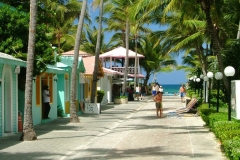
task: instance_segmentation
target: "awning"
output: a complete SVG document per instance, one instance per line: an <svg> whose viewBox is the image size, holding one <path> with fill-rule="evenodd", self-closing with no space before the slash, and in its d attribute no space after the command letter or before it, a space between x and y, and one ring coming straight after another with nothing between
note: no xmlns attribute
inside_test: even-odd
<svg viewBox="0 0 240 160"><path fill-rule="evenodd" d="M141 74L136 74L136 77L139 78L145 78L145 76ZM131 77L135 78L135 74L128 74L129 77Z"/></svg>
<svg viewBox="0 0 240 160"><path fill-rule="evenodd" d="M103 67L103 69L104 73L112 75L123 75L123 73L113 70L106 68Z"/></svg>

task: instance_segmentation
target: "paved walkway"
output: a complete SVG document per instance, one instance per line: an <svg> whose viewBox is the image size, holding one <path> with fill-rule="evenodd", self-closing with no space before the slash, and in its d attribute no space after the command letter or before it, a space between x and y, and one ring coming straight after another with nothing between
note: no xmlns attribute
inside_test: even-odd
<svg viewBox="0 0 240 160"><path fill-rule="evenodd" d="M0 159L5 160L13 160L18 159L25 160L48 159L65 160L72 159L87 160L100 159L104 160L108 159L112 160L119 159L145 160L149 159L164 160L188 160L192 159L199 160L207 159L212 160L225 160L220 150L220 146L216 141L214 136L208 129L203 127L204 124L200 117L185 116L187 117L159 118L156 117L154 102L146 100L130 102L127 104L103 106L101 115L94 115L84 114L80 115L80 119L81 123L77 123L73 124L69 123L67 118L60 118L48 124L42 124L35 127L38 138L38 140L29 142L27 141L23 142L19 141L20 133L16 135L7 137L0 138ZM179 97L164 97L164 115L169 111L183 106Z"/></svg>

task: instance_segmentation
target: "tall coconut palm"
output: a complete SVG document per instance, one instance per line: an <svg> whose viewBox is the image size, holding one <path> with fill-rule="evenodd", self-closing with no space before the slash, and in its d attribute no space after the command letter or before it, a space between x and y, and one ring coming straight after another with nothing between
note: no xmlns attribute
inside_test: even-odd
<svg viewBox="0 0 240 160"><path fill-rule="evenodd" d="M51 43L58 46L58 53L60 54L62 46L61 47L62 44L69 45L74 44L75 40L75 33L76 33L74 25L74 21L79 15L80 10L81 12L81 7L82 3L76 0L70 0L66 2L68 3L60 3L59 0L41 0L42 6L44 6L43 8L47 9L52 14L47 13L45 14L49 15L49 19L51 19L51 21L46 21L47 24L51 30L51 37L52 35ZM87 15L86 17L87 21L89 19Z"/></svg>
<svg viewBox="0 0 240 160"><path fill-rule="evenodd" d="M220 52L222 48L219 37L218 36L218 25L222 19L221 18L222 13L220 11L220 7L218 6L224 6L223 3L225 1L219 0L221 1L211 0L199 0L195 1L181 0L175 1L177 0L171 0L167 1L167 4L164 9L164 19L168 14L173 12L177 10L177 11L181 11L183 16L186 15L190 15L195 12L195 7L193 6L199 6L197 7L202 8L204 13L205 13L206 27L210 36L213 46L213 50L215 55L217 56L218 60L219 67L221 72L223 72L224 68L223 62L222 60L222 56ZM165 1L150 0L148 1L140 0L137 8L139 9L142 7L146 7L150 9L148 10L155 10L158 6L162 6ZM228 90L228 84L225 74L223 78L225 86Z"/></svg>
<svg viewBox="0 0 240 160"><path fill-rule="evenodd" d="M142 40L138 49L139 53L143 54L145 57L144 59L140 59L140 64L146 72L146 77L144 83L146 85L151 75L152 74L156 72L169 72L175 69L176 67L176 61L172 59L172 58L168 53L167 55L167 50L163 48L160 43L158 43L156 39L157 38L152 38L151 35L147 35L147 36L142 38Z"/></svg>
<svg viewBox="0 0 240 160"><path fill-rule="evenodd" d="M129 60L128 61L129 47L129 38L131 22L130 18L131 6L133 6L136 1L137 0L121 0L123 1L115 0L111 0L113 1L109 1L104 10L106 14L108 13L110 17L108 18L115 21L114 24L118 24L119 27L118 27L122 32L122 42L126 45L122 45L126 48L126 54L124 66L125 70L124 71L123 90L125 94L126 84L126 80L128 73L128 69L127 71ZM115 27L118 26L116 25L112 25ZM125 28L122 27L125 25ZM115 29L117 28L113 28ZM125 32L125 36L124 34Z"/></svg>
<svg viewBox="0 0 240 160"><path fill-rule="evenodd" d="M30 3L30 13L29 32L28 49L27 64L26 75L25 94L25 99L24 118L23 131L20 139L24 141L29 141L36 140L37 138L37 136L33 126L32 111L32 84L33 72L33 68L35 49L36 30L37 20L37 0L31 0Z"/></svg>
<svg viewBox="0 0 240 160"><path fill-rule="evenodd" d="M206 59L208 55L204 52L204 48L202 46L203 43L209 43L205 33L206 32L205 28L206 24L205 21L201 20L202 19L200 15L193 17L189 16L185 16L184 20L179 20L181 19L181 15L177 13L176 14L172 14L168 19L169 23L169 27L166 31L166 33L164 36L164 43L162 44L171 44L171 49L167 52L177 52L183 50L184 50L187 55L190 51L194 51L195 54L199 57L198 60L202 67L202 71L204 75L206 75L207 69L207 63Z"/></svg>
<svg viewBox="0 0 240 160"><path fill-rule="evenodd" d="M95 54L95 61L94 68L93 79L91 91L91 102L93 103L95 102L95 98L97 82L98 78L97 75L98 77L99 58L101 43L102 27L102 23L103 7L103 0L100 0L99 9L99 18L98 29L97 42Z"/></svg>
<svg viewBox="0 0 240 160"><path fill-rule="evenodd" d="M85 15L87 6L87 0L83 0L81 12L79 18L78 27L77 31L75 44L74 49L74 60L72 68L71 81L71 94L70 111L70 122L80 122L80 121L76 112L76 92L77 70L78 64L79 52L80 44L82 33L83 26L84 20Z"/></svg>

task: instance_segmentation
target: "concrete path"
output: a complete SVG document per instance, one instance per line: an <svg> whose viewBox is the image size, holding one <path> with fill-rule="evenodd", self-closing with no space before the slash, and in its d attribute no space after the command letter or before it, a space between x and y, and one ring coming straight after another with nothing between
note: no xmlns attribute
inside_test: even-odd
<svg viewBox="0 0 240 160"><path fill-rule="evenodd" d="M16 160L14 159L29 160L43 159L50 160L65 160L74 159L79 160L108 159L113 160L117 159L146 160L150 159L163 160L188 160L192 159L201 160L205 159L214 160L226 160L220 151L220 147L213 134L205 127L201 117L188 116L178 117L172 117L156 118L154 102L147 100L130 102L128 104L103 106L101 115L94 115L84 114L80 115L80 119L81 123L77 124L69 124L67 118L60 118L48 124L42 124L35 127L38 138L38 140L30 142L24 142L18 141L20 133L13 136L0 138L0 160ZM165 116L169 111L183 106L179 97L164 97L163 107Z"/></svg>

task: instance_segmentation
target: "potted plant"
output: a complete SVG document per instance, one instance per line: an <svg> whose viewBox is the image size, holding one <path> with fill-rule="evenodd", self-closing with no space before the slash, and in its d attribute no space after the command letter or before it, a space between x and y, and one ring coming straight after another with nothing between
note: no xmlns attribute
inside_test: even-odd
<svg viewBox="0 0 240 160"><path fill-rule="evenodd" d="M97 90L97 103L101 103L103 99L105 92L102 90Z"/></svg>
<svg viewBox="0 0 240 160"><path fill-rule="evenodd" d="M128 97L126 96L118 96L114 98L114 103L117 104L127 104L128 102Z"/></svg>

